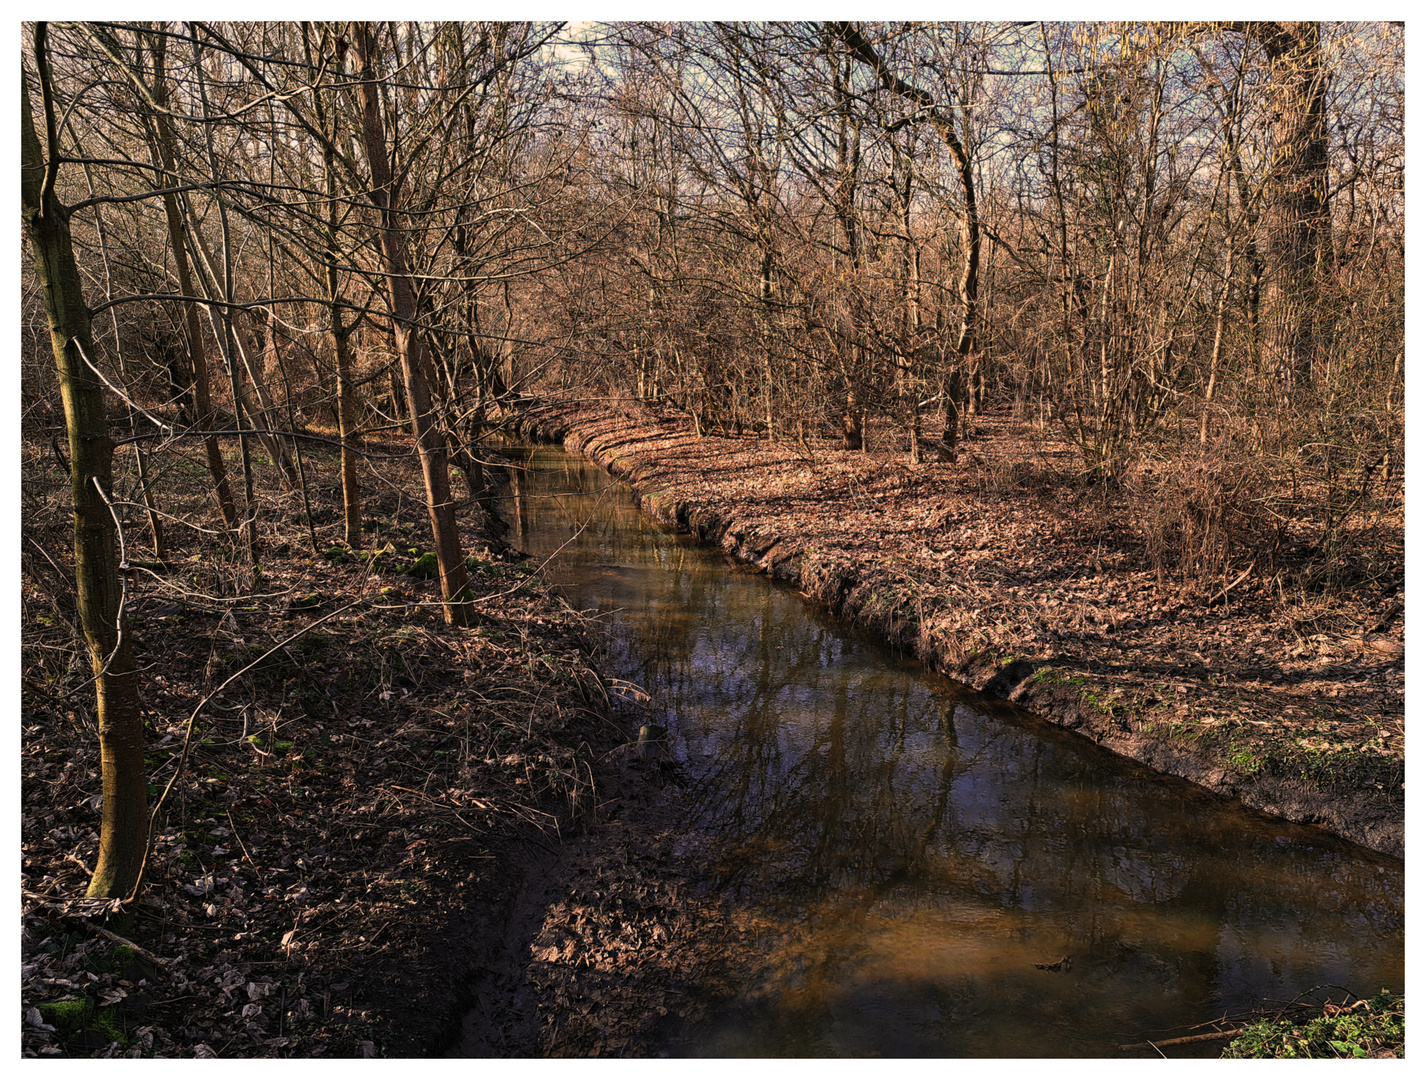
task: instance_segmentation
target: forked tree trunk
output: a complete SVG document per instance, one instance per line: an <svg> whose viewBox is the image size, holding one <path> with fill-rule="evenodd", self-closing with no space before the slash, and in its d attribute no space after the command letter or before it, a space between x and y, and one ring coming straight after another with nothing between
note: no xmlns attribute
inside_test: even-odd
<svg viewBox="0 0 1426 1080"><path fill-rule="evenodd" d="M80 618L94 671L102 771L102 807L99 854L87 895L94 897L129 896L138 878L147 843L147 814L142 721L131 641L120 622L121 589L116 549L116 526L105 499L112 490L113 443L108 433L101 383L88 369L84 356L94 357L90 320L72 247L68 211L55 196L56 122L50 97L45 24L39 23L35 32L35 52L45 110L47 154L37 138L23 73L21 109L21 190L23 227L31 249L48 319L68 432L74 519L75 574Z"/></svg>
<svg viewBox="0 0 1426 1080"><path fill-rule="evenodd" d="M449 470L443 440L435 425L421 343L415 327L416 307L405 260L401 222L395 220L391 170L387 159L386 138L373 66L375 44L369 23L354 24L355 43L361 69L359 74L363 106L363 133L372 176L371 199L379 211L382 247L391 300L393 326L410 409L413 434L420 455L447 622L462 626L469 626L474 616L449 482Z"/></svg>
<svg viewBox="0 0 1426 1080"><path fill-rule="evenodd" d="M933 95L907 82L892 72L864 36L848 22L833 23L835 33L857 59L872 69L884 88L916 103L944 141L954 160L965 206L961 222L964 260L957 288L961 309L961 323L951 361L956 370L947 372L947 380L960 388L959 403L963 397L975 347L975 327L978 316L978 285L981 239L973 163L964 145L957 135L953 116L939 113ZM959 429L960 410L951 396L947 396L941 454L944 459L953 461Z"/></svg>

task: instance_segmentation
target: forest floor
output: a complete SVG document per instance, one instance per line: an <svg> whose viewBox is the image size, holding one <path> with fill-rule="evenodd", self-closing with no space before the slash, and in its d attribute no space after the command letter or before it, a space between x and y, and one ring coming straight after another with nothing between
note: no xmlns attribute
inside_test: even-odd
<svg viewBox="0 0 1426 1080"><path fill-rule="evenodd" d="M675 776L633 746L641 715L596 669L600 639L520 554L494 539L469 556L478 625L462 630L444 624L435 581L409 573L431 545L417 465L395 444L366 482L366 548L343 550L336 462L309 454L315 522L310 533L298 494L258 486L260 577L217 536L170 521L167 566L146 561L132 576L128 601L146 720L150 809L173 777L140 899L123 911L84 896L97 848L100 761L74 600L67 482L43 438L22 440L21 811L21 1043L23 1057L405 1057L438 1053L516 1055L638 1054L707 1004L737 931L694 862L679 868ZM167 462L159 478L162 510L191 523L208 519L201 458L194 452ZM133 564L153 555L133 510L126 540Z"/></svg>
<svg viewBox="0 0 1426 1080"><path fill-rule="evenodd" d="M1288 522L1276 573L1185 582L1159 572L1149 554L1152 500L1134 495L1152 482L1150 462L1110 494L1076 480L1077 454L1064 441L1005 415L974 416L957 462L910 462L906 436L888 429L870 432L867 451L845 452L831 437L789 443L695 433L688 416L630 401L550 403L533 415L532 428L603 464L633 485L648 512L725 548L921 659L930 667L979 690L1014 701L1123 755L1292 821L1314 824L1376 851L1404 856L1405 571L1403 510L1399 502L1342 535L1337 563L1325 575L1306 544L1313 522Z"/></svg>

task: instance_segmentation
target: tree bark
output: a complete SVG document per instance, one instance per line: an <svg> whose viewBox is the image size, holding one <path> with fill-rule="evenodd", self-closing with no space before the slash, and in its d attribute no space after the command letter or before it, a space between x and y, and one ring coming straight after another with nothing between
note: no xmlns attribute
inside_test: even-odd
<svg viewBox="0 0 1426 1080"><path fill-rule="evenodd" d="M394 331L410 410L413 435L420 455L447 620L452 625L469 626L474 616L450 488L448 463L442 438L435 425L421 342L416 330L416 305L408 274L390 167L387 157L386 139L373 63L375 44L369 23L354 24L355 45L361 69L359 75L363 108L363 132L372 178L371 199L381 216L380 231L386 274L389 283Z"/></svg>
<svg viewBox="0 0 1426 1080"><path fill-rule="evenodd" d="M1322 65L1319 24L1314 22L1253 24L1253 34L1262 42L1270 64L1268 97L1272 124L1272 157L1264 192L1265 266L1262 301L1266 314L1262 343L1285 395L1311 382L1313 361L1319 350L1317 308L1321 280L1332 252L1328 181L1328 151L1325 106L1326 74Z"/></svg>
<svg viewBox="0 0 1426 1080"><path fill-rule="evenodd" d="M206 292L211 299L221 287L222 307L216 311L211 303L206 308L226 366L236 427L242 432L248 429L236 351L231 303L234 299L233 253L226 202L221 197L216 200L222 248L222 282L217 282L218 270L210 267L212 280ZM246 434L239 434L239 456L244 485L245 505L241 530L255 579L259 568L256 521L256 504L249 438ZM203 60L197 34L192 37L194 60L193 66L202 112L201 131L210 177L216 185L221 175L216 151ZM192 225L198 220L185 196L185 205L190 207L188 237L193 242L195 258L204 259L208 256L201 231Z"/></svg>
<svg viewBox="0 0 1426 1080"><path fill-rule="evenodd" d="M122 624L120 575L116 550L116 525L106 501L112 490L113 443L108 433L101 383L89 369L85 357L94 357L89 313L72 247L68 212L55 195L54 184L58 165L57 138L46 49L47 27L39 22L35 31L34 48L45 112L46 142L43 148L35 131L27 87L22 74L21 127L21 191L23 228L31 248L49 322L69 438L74 521L75 572L79 612L94 671L102 772L102 807L99 855L87 893L90 897L128 897L137 879L147 845L147 811L142 720L131 639Z"/></svg>
<svg viewBox="0 0 1426 1080"><path fill-rule="evenodd" d="M352 328L343 319L343 300L339 277L338 222L339 189L334 146L339 131L340 111L334 106L329 117L322 92L314 86L312 103L317 123L322 132L323 181L327 197L327 209L324 221L324 279L330 322L329 333L337 376L337 415L339 436L341 441L340 466L344 516L344 539L349 547L359 548L362 534L360 489L355 444L357 436L357 415L350 338ZM315 85L318 70L311 53L308 24L303 23L303 39L307 62Z"/></svg>

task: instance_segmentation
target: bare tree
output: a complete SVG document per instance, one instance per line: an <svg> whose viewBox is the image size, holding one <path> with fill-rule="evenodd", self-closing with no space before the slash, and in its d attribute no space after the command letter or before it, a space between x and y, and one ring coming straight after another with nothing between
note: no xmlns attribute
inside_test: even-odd
<svg viewBox="0 0 1426 1080"><path fill-rule="evenodd" d="M87 894L96 897L127 897L136 883L146 850L147 828L143 727L131 637L124 623L122 578L117 553L112 491L113 442L109 434L101 381L92 366L94 352L89 313L70 235L70 210L56 197L55 184L62 155L47 47L48 25L39 22L34 30L33 49L45 131L43 145L35 130L28 87L21 81L21 188L22 220L42 289L67 424L74 519L74 553L79 612L93 667L102 768L103 796L99 856Z"/></svg>
<svg viewBox="0 0 1426 1080"><path fill-rule="evenodd" d="M412 431L420 455L447 622L465 627L474 618L469 599L468 581L451 494L444 440L435 426L425 357L416 324L416 307L405 261L399 191L393 183L376 73L376 41L371 25L361 23L353 25L363 108L363 136L372 180L371 199L381 216L380 231L396 341L411 412Z"/></svg>

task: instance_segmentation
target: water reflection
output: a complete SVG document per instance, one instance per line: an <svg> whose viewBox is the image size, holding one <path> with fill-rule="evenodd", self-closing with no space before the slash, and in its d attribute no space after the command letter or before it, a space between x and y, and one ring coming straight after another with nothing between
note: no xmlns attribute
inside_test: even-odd
<svg viewBox="0 0 1426 1080"><path fill-rule="evenodd" d="M544 558L576 607L600 611L610 626L610 673L642 684L692 778L693 828L719 837L719 871L729 894L770 914L786 931L764 944L765 972L713 1027L671 1051L702 1054L1053 1056L1109 1054L1118 1045L1328 982L1364 993L1403 986L1403 867L1309 830L1264 820L1184 783L1160 777L1002 704L984 701L831 624L792 593L652 525L605 473L556 450L537 450L523 481L517 543ZM1054 974L1034 968L1070 955L1071 970Z"/></svg>

